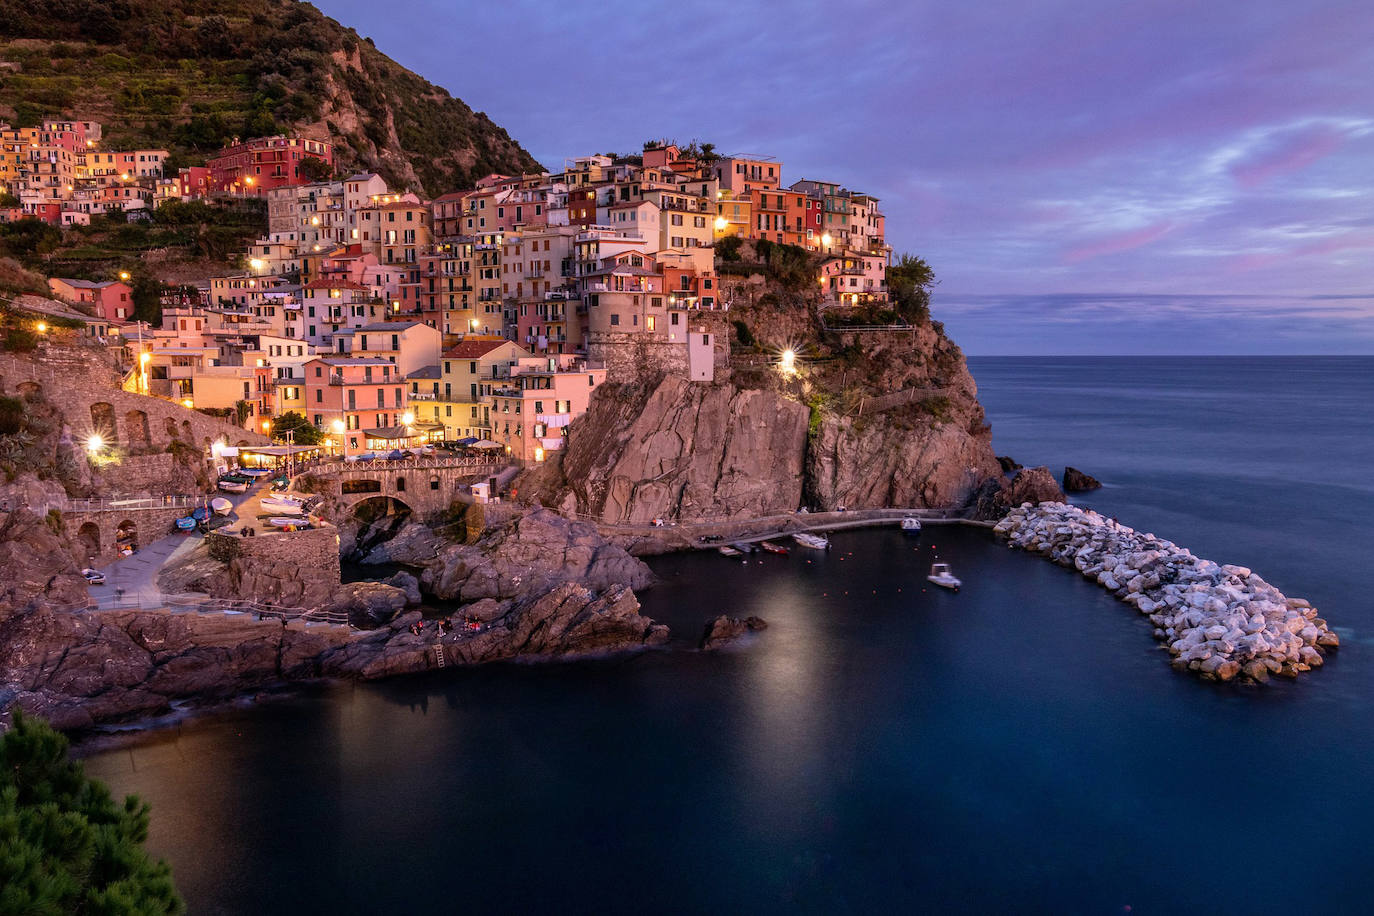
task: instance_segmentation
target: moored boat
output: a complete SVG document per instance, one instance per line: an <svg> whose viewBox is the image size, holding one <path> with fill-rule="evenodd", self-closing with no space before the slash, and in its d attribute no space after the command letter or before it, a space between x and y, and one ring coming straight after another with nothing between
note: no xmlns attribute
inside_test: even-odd
<svg viewBox="0 0 1374 916"><path fill-rule="evenodd" d="M727 545L722 545L717 548L717 550L721 555L732 558L741 557L742 553L734 547Z"/></svg>
<svg viewBox="0 0 1374 916"><path fill-rule="evenodd" d="M233 510L233 503L228 499L221 497L216 497L210 500L210 505L213 512L218 515L227 515Z"/></svg>
<svg viewBox="0 0 1374 916"><path fill-rule="evenodd" d="M824 550L829 548L830 543L826 535L803 532L792 534L793 539L802 546L814 549Z"/></svg>
<svg viewBox="0 0 1374 916"><path fill-rule="evenodd" d="M282 529L288 531L292 531L309 527L309 523L306 519L298 517L273 517L268 519L268 524L273 527Z"/></svg>
<svg viewBox="0 0 1374 916"><path fill-rule="evenodd" d="M921 520L914 516L906 516L901 521L901 529L905 534L912 535L919 535L922 530Z"/></svg>
<svg viewBox="0 0 1374 916"><path fill-rule="evenodd" d="M956 591L961 587L961 580L954 576L948 563L936 563L932 565L930 574L926 577L928 581L938 586Z"/></svg>
<svg viewBox="0 0 1374 916"><path fill-rule="evenodd" d="M248 482L229 478L221 478L218 482L217 486L221 491L233 493L245 493L249 486Z"/></svg>
<svg viewBox="0 0 1374 916"><path fill-rule="evenodd" d="M787 555L790 550L786 547L771 541L766 540L759 543L760 548L766 552L779 555Z"/></svg>
<svg viewBox="0 0 1374 916"><path fill-rule="evenodd" d="M198 520L191 516L176 518L174 523L177 529L184 531L188 531L194 529Z"/></svg>

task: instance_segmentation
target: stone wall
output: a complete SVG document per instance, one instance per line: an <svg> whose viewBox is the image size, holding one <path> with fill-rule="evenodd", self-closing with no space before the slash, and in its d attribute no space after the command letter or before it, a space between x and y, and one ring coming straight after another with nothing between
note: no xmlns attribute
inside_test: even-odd
<svg viewBox="0 0 1374 916"><path fill-rule="evenodd" d="M226 564L225 572L205 585L215 597L231 597L295 608L316 608L324 606L341 582L338 530L333 525L304 531L269 533L247 538L222 531L211 532L205 537L211 558Z"/></svg>
<svg viewBox="0 0 1374 916"><path fill-rule="evenodd" d="M91 557L95 557L95 565L102 566L116 559L115 547L120 526L132 522L139 545L146 545L171 533L176 519L190 514L186 508L159 508L133 509L121 511L62 512L62 529L73 560L81 567L86 566Z"/></svg>
<svg viewBox="0 0 1374 916"><path fill-rule="evenodd" d="M595 333L590 335L588 346L589 361L604 363L609 378L624 377L646 372L688 376L688 356L686 342L650 338L643 334L627 333Z"/></svg>
<svg viewBox="0 0 1374 916"><path fill-rule="evenodd" d="M270 442L263 435L186 408L174 402L122 390L122 376L108 353L91 347L44 345L34 354L0 353L0 394L18 396L33 392L45 398L64 417L63 439L80 449L91 434L99 432L122 462L149 457L154 460L133 464L121 472L118 466L101 475L96 488L104 495L166 494L165 485L186 486L186 476L166 462L172 457L168 450L179 446L203 455L214 440L223 439L229 444L258 445Z"/></svg>

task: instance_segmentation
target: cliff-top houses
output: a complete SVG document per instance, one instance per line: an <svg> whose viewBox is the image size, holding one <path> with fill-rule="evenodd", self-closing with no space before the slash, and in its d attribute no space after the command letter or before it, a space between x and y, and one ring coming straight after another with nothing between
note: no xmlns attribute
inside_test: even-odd
<svg viewBox="0 0 1374 916"><path fill-rule="evenodd" d="M172 199L249 195L266 201L267 233L246 248L238 271L203 279L199 300L165 310L162 328L138 336L131 383L150 393L205 407L238 406L247 427L293 410L326 433L332 448L346 456L418 441L492 439L515 457L537 462L560 448L569 423L588 408L591 392L606 379L649 362L695 381L709 381L726 353L721 315L731 305L717 273L716 245L728 237L796 246L816 255L823 308L885 301L889 249L878 199L829 182L806 179L784 183L783 163L769 156L703 156L666 143L647 146L641 157L584 156L566 160L559 172L489 176L428 201L369 172L311 181L333 169L333 148L327 140L285 136L238 141L199 166L164 176L165 151L103 151L97 123L49 120L40 128L0 129L0 185L16 195L26 216L145 207ZM123 283L53 279L51 292L113 321L131 319L130 289Z"/></svg>

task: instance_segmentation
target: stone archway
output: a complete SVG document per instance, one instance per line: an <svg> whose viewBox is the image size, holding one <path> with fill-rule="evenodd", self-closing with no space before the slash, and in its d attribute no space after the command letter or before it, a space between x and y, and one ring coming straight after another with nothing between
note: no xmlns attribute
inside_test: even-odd
<svg viewBox="0 0 1374 916"><path fill-rule="evenodd" d="M117 443L118 439L115 409L109 402L97 402L90 405L90 410L93 432L99 435L108 444Z"/></svg>
<svg viewBox="0 0 1374 916"><path fill-rule="evenodd" d="M115 552L124 557L138 550L138 539L136 523L130 519L126 518L117 525L116 532Z"/></svg>
<svg viewBox="0 0 1374 916"><path fill-rule="evenodd" d="M151 446L151 439L147 415L143 410L134 409L126 412L125 417L125 428L127 444L131 447L140 447L145 448Z"/></svg>
<svg viewBox="0 0 1374 916"><path fill-rule="evenodd" d="M98 559L101 555L101 539L99 526L92 522L85 522L80 526L77 536L78 547L81 555L79 560L84 564L94 557Z"/></svg>
<svg viewBox="0 0 1374 916"><path fill-rule="evenodd" d="M194 442L194 436L192 426L189 420L183 420L181 425L182 431L182 437L186 442Z"/></svg>
<svg viewBox="0 0 1374 916"><path fill-rule="evenodd" d="M175 419L169 415L164 418L164 430L169 440L177 440L179 437L179 433Z"/></svg>

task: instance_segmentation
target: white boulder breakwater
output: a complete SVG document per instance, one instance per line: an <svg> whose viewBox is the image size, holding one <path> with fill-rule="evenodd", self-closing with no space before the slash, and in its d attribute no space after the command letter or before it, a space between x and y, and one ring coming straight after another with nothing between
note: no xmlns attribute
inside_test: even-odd
<svg viewBox="0 0 1374 916"><path fill-rule="evenodd" d="M1266 681L1272 674L1291 678L1323 664L1323 652L1338 647L1340 639L1304 598L1288 598L1249 569L1201 559L1172 542L1129 528L1096 512L1056 502L1015 507L993 530L1013 547L1044 555L1060 565L1072 566L1148 617L1155 626L1154 635L1166 644L1176 668L1191 670L1208 679Z"/></svg>

